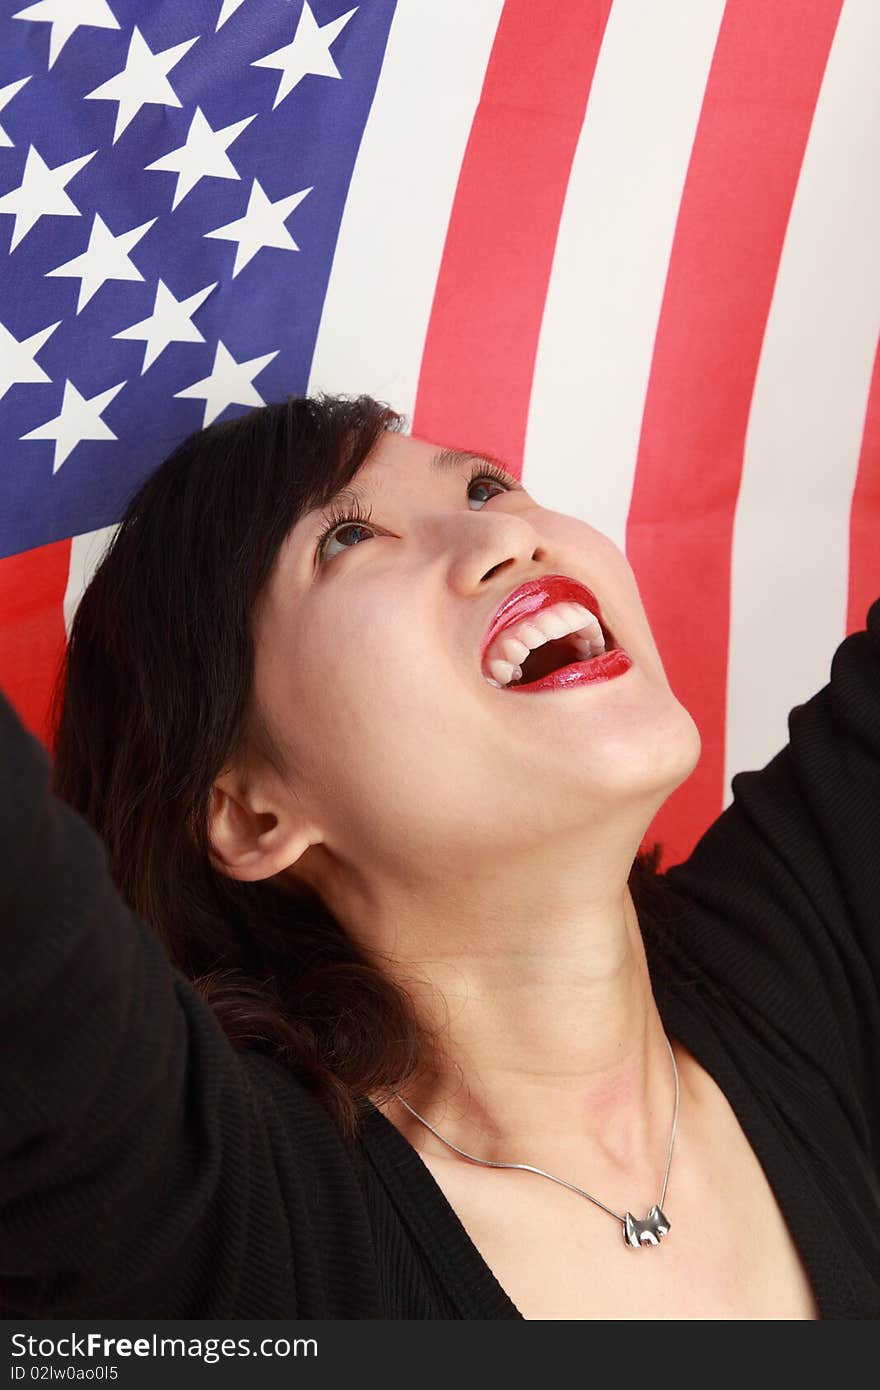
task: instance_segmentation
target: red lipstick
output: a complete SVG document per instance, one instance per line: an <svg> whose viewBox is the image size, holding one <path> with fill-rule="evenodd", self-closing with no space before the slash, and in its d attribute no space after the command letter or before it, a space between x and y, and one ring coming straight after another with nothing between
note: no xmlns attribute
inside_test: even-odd
<svg viewBox="0 0 880 1390"><path fill-rule="evenodd" d="M551 672L537 680L504 687L506 690L529 693L603 681L622 674L632 666L632 660L624 648L618 645L605 623L596 597L585 585L565 575L548 575L527 582L512 591L495 612L483 640L480 654L481 664L487 649L499 632L528 616L556 603L571 602L582 604L598 617L606 642L606 652L587 661L576 661Z"/></svg>

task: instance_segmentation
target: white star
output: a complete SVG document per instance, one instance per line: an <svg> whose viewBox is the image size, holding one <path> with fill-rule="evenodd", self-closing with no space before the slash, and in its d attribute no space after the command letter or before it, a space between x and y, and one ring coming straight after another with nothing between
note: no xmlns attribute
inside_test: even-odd
<svg viewBox="0 0 880 1390"><path fill-rule="evenodd" d="M79 27L94 27L119 30L120 26L105 0L68 0L38 0L11 17L23 20L49 23L51 27L48 67L51 68L68 40Z"/></svg>
<svg viewBox="0 0 880 1390"><path fill-rule="evenodd" d="M205 408L202 429L214 421L232 402L244 405L260 406L266 403L252 384L253 380L278 354L278 350L238 364L222 343L218 341L212 372L206 377L175 393L176 398L205 399Z"/></svg>
<svg viewBox="0 0 880 1390"><path fill-rule="evenodd" d="M83 397L70 380L65 380L61 411L57 416L20 437L23 440L54 440L53 475L58 471L78 443L84 440L115 440L117 437L101 418L102 413L126 383L122 382L88 399Z"/></svg>
<svg viewBox="0 0 880 1390"><path fill-rule="evenodd" d="M0 322L0 400L12 385L22 383L43 383L52 380L35 360L36 356L59 325L58 321L19 342Z"/></svg>
<svg viewBox="0 0 880 1390"><path fill-rule="evenodd" d="M237 245L232 277L233 279L264 246L296 251L300 249L286 228L284 223L301 201L312 191L312 186L271 204L259 183L255 178L252 186L247 209L243 217L205 233L206 237L236 241Z"/></svg>
<svg viewBox="0 0 880 1390"><path fill-rule="evenodd" d="M0 112L4 109L18 92L23 88L30 79L30 75L8 84L0 89ZM0 128L0 147L13 147L13 142L1 125Z"/></svg>
<svg viewBox="0 0 880 1390"><path fill-rule="evenodd" d="M125 68L89 93L85 94L85 99L113 100L119 103L113 140L114 144L145 103L177 107L182 105L168 80L167 73L178 63L197 40L197 36L160 52L153 53L135 25L132 34Z"/></svg>
<svg viewBox="0 0 880 1390"><path fill-rule="evenodd" d="M169 152L145 167L149 170L170 171L178 174L172 205L172 211L203 176L231 179L241 178L225 151L254 119L254 115L223 128L213 129L197 106L190 125L185 144Z"/></svg>
<svg viewBox="0 0 880 1390"><path fill-rule="evenodd" d="M215 32L234 14L245 0L222 0L222 5L215 28Z"/></svg>
<svg viewBox="0 0 880 1390"><path fill-rule="evenodd" d="M77 278L81 280L77 308L77 315L107 280L143 281L144 277L130 260L129 253L158 219L154 219L115 237L96 212L86 250L76 257L46 272L46 276Z"/></svg>
<svg viewBox="0 0 880 1390"><path fill-rule="evenodd" d="M96 151L50 169L32 145L28 151L21 185L0 197L0 212L16 217L9 249L10 253L43 215L78 216L82 215L65 191L66 186L94 155Z"/></svg>
<svg viewBox="0 0 880 1390"><path fill-rule="evenodd" d="M178 300L159 278L152 315L112 335L116 339L142 340L147 343L141 371L142 375L171 342L205 342L203 335L191 321L191 317L202 304L219 282L210 285L182 301Z"/></svg>
<svg viewBox="0 0 880 1390"><path fill-rule="evenodd" d="M279 69L282 74L273 104L273 109L295 88L305 75L318 75L340 79L341 75L329 51L331 45L356 11L358 6L321 27L317 25L307 0L305 0L294 38L289 44L253 61L251 65Z"/></svg>

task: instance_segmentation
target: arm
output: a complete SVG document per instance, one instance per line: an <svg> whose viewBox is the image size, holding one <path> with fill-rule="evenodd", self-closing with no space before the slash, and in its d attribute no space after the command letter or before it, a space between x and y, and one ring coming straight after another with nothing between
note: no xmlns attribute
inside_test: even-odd
<svg viewBox="0 0 880 1390"><path fill-rule="evenodd" d="M829 684L789 713L789 743L761 770L740 772L732 778L733 801L702 837L688 860L665 874L670 887L699 907L672 927L670 943L719 1000L719 1007L732 1007L780 1055L791 1056L793 1075L801 1074L804 1059L850 1107L850 1121L869 1146L880 1152L880 679L880 597L868 609L866 628L841 641L832 660Z"/></svg>
<svg viewBox="0 0 880 1390"><path fill-rule="evenodd" d="M172 968L158 938L124 905L109 876L104 846L83 818L49 791L49 759L0 691L0 1315L74 1317L105 1312L112 1316L297 1316L288 1222L279 1195L273 1151L278 1129L267 1107L254 1098L247 1066L227 1041L213 1015L184 976ZM249 1303L254 1267L285 1272L270 1297L260 1279L262 1302Z"/></svg>

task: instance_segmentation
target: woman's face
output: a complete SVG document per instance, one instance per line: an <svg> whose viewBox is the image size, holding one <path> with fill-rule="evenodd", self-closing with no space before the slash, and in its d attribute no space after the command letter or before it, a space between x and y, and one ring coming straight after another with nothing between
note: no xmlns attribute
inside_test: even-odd
<svg viewBox="0 0 880 1390"><path fill-rule="evenodd" d="M257 698L288 763L290 792L299 810L321 828L325 846L363 880L394 879L406 891L416 891L423 880L453 874L477 877L490 859L512 864L549 840L596 844L627 869L657 808L695 767L701 747L696 727L669 687L627 559L617 546L586 522L545 508L526 490L507 490L489 479L469 485L473 458L438 472L431 464L441 447L416 437L387 433L355 479L372 519L340 525L318 557L319 513L302 516L284 543L255 628ZM632 667L618 679L520 695L490 684L481 671L481 641L502 600L525 581L550 574L570 575L595 593L605 622L632 659ZM311 849L293 870L304 870Z"/></svg>

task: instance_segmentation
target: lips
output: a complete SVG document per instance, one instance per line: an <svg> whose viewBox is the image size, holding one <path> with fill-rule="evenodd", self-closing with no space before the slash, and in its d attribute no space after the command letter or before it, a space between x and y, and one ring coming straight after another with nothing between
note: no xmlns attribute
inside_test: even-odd
<svg viewBox="0 0 880 1390"><path fill-rule="evenodd" d="M529 615L559 602L574 602L582 604L595 614L599 620L605 636L607 650L612 650L617 644L605 623L596 597L585 585L567 576L555 574L528 581L512 591L505 599L493 615L481 645L480 656L481 665L487 649L498 633Z"/></svg>

